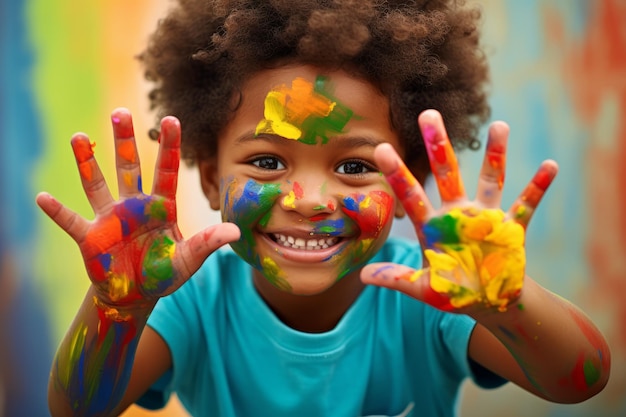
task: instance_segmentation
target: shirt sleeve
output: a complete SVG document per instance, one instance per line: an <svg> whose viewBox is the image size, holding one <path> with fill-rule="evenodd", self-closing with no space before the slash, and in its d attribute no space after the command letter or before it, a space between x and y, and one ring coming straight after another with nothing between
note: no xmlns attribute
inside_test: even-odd
<svg viewBox="0 0 626 417"><path fill-rule="evenodd" d="M440 323L440 327L441 335L446 352L454 358L452 362L460 366L461 371L464 376L468 376L479 386L483 388L496 388L501 386L508 381L471 360L468 353L469 341L476 324L474 320L468 316L443 313L444 315Z"/></svg>

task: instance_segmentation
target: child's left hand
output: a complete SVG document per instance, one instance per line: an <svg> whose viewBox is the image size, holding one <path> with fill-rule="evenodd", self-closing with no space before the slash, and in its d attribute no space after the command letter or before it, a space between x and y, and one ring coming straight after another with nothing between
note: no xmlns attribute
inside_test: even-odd
<svg viewBox="0 0 626 417"><path fill-rule="evenodd" d="M505 169L505 157L509 128L504 122L495 122L490 126L484 161L480 172L476 198L471 202L465 193L456 157L439 113L433 110L427 110L421 114L418 121L423 135L434 177L443 203L439 209L434 209L425 192L390 145L382 144L376 149L375 156L377 163L413 222L425 255L424 269L417 271L406 266L393 264L372 264L365 267L361 275L363 282L395 289L442 310L472 314L480 311L498 309L503 311L520 296L525 276L525 231L532 215L558 170L557 164L551 160L544 161L530 182L507 212L500 209Z"/></svg>

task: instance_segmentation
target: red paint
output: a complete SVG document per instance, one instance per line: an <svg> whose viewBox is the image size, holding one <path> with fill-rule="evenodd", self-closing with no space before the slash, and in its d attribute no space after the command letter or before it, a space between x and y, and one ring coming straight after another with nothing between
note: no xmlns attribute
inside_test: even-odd
<svg viewBox="0 0 626 417"><path fill-rule="evenodd" d="M93 148L95 147L95 143L90 143L88 139L83 137L72 139L71 143L73 150L76 159L79 163L88 161L93 157L94 153Z"/></svg>
<svg viewBox="0 0 626 417"><path fill-rule="evenodd" d="M314 216L313 216L309 218L309 221L315 222L323 220L327 218L328 216L328 214L319 214Z"/></svg>
<svg viewBox="0 0 626 417"><path fill-rule="evenodd" d="M332 211L335 211L336 208L333 202L329 200L327 204L328 209Z"/></svg>
<svg viewBox="0 0 626 417"><path fill-rule="evenodd" d="M432 156L437 163L441 164L445 164L447 161L447 157L446 146L434 145L430 148L431 154Z"/></svg>
<svg viewBox="0 0 626 417"><path fill-rule="evenodd" d="M122 241L122 226L119 218L113 215L112 215L98 219L93 225L89 232L85 237L84 246L94 252L89 254L85 254L89 257L108 252L110 248Z"/></svg>
<svg viewBox="0 0 626 417"><path fill-rule="evenodd" d="M371 191L367 196L370 200L368 205L365 205L361 202L357 211L348 210L344 206L342 209L347 216L353 219L358 226L361 233L360 238L370 238L377 237L380 233L385 225L389 222L394 201L392 196L382 191ZM359 201L360 194L352 194L351 196L355 201Z"/></svg>
<svg viewBox="0 0 626 417"><path fill-rule="evenodd" d="M542 169L538 172L536 174L533 179L533 183L535 184L543 191L547 190L547 189L552 182L554 176L552 173Z"/></svg>
<svg viewBox="0 0 626 417"><path fill-rule="evenodd" d="M577 390L582 391L586 391L588 388L585 376L584 369L584 360L585 362L584 354L581 353L577 359L575 366L572 372L571 377L574 386Z"/></svg>
<svg viewBox="0 0 626 417"><path fill-rule="evenodd" d="M302 188L298 182L294 182L293 189L296 199L300 199L304 196L304 192Z"/></svg>

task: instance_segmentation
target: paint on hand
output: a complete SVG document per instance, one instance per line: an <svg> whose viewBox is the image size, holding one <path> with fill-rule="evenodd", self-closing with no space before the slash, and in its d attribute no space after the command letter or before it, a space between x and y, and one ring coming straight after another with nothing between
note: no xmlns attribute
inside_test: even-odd
<svg viewBox="0 0 626 417"><path fill-rule="evenodd" d="M176 245L174 241L167 236L163 236L153 242L145 256L142 268L143 284L143 288L148 291L162 291L171 285L174 278L173 258L176 250Z"/></svg>
<svg viewBox="0 0 626 417"><path fill-rule="evenodd" d="M443 201L452 201L459 198L465 194L457 159L449 139L441 140L437 137L437 132L434 126L424 126L423 133L426 144L426 148L429 158L432 172L438 186L439 192Z"/></svg>
<svg viewBox="0 0 626 417"><path fill-rule="evenodd" d="M333 98L329 90L329 83L325 77L318 76L314 85L303 78L293 79L291 87L282 85L269 92L265 99L264 119L256 126L256 135L267 134L277 135L287 139L297 140L303 143L313 145L317 143L317 137L321 138L322 143L327 143L331 135L343 132L345 127L353 116L353 111Z"/></svg>
<svg viewBox="0 0 626 417"><path fill-rule="evenodd" d="M93 177L93 159L94 153L93 149L95 146L95 142L91 143L87 140L72 140L71 144L73 149L78 166L79 172L82 178L87 181L91 181Z"/></svg>
<svg viewBox="0 0 626 417"><path fill-rule="evenodd" d="M126 161L130 163L136 163L138 159L135 147L134 140L125 140L123 141L119 141L117 145L117 154Z"/></svg>
<svg viewBox="0 0 626 417"><path fill-rule="evenodd" d="M460 308L479 303L505 311L509 302L517 298L522 288L525 272L524 227L511 220L504 220L505 215L501 210L491 209L478 211L472 210L453 209L446 215L432 219L425 226L423 230L426 241L425 255L430 265L430 281L432 289L437 292L449 296L452 306Z"/></svg>

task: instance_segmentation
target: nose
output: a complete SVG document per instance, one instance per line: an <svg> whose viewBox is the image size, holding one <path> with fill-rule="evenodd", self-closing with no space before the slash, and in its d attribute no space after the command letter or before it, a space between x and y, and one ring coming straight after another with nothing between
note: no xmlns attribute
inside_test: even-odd
<svg viewBox="0 0 626 417"><path fill-rule="evenodd" d="M296 181L292 183L292 188L287 194L282 197L281 205L284 210L297 212L303 216L310 217L322 214L331 214L338 208L338 198L329 192L326 183L312 183L308 185Z"/></svg>

